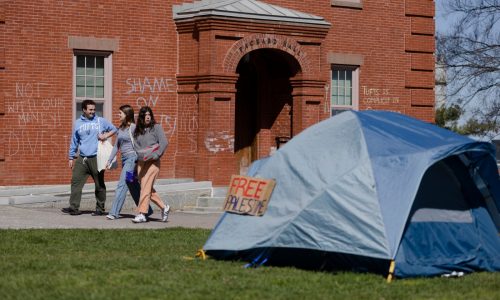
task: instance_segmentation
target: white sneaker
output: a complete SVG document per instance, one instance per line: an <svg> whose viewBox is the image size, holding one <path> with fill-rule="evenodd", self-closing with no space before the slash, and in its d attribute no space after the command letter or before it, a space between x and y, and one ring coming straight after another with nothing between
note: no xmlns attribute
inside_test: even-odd
<svg viewBox="0 0 500 300"><path fill-rule="evenodd" d="M106 214L106 218L110 220L114 220L119 218L119 216L116 216L108 214L107 216Z"/></svg>
<svg viewBox="0 0 500 300"><path fill-rule="evenodd" d="M141 213L139 214L133 219L132 218L132 222L136 223L140 223L147 222L147 218Z"/></svg>
<svg viewBox="0 0 500 300"><path fill-rule="evenodd" d="M170 208L171 207L167 204L164 209L163 209L161 213L161 217L163 222L167 222L169 214Z"/></svg>

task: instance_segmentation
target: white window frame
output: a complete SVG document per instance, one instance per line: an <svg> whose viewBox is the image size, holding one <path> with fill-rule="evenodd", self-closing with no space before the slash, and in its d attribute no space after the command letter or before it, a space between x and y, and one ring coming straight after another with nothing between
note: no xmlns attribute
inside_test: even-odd
<svg viewBox="0 0 500 300"><path fill-rule="evenodd" d="M361 9L363 8L363 0L331 0L331 5L334 6L350 8L354 8Z"/></svg>
<svg viewBox="0 0 500 300"><path fill-rule="evenodd" d="M72 98L72 107L73 121L80 116L81 108L81 102L86 99L90 99L95 101L97 103L103 103L103 117L111 121L112 113L112 52L107 51L103 51L75 50L73 54L73 82L72 91L73 89ZM83 55L100 56L104 57L104 98L79 97L76 96L76 80L77 56L81 56Z"/></svg>
<svg viewBox="0 0 500 300"><path fill-rule="evenodd" d="M359 66L349 65L344 65L332 64L330 70L330 115L333 116L333 111L335 110L339 111L348 110L359 110ZM333 72L338 70L343 71L352 71L352 76L351 101L351 105L339 105L333 103L333 88L334 90L333 81Z"/></svg>

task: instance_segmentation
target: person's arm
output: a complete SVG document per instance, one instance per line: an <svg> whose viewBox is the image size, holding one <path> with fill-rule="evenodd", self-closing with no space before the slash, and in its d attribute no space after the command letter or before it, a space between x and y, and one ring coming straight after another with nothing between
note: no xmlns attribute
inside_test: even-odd
<svg viewBox="0 0 500 300"><path fill-rule="evenodd" d="M100 133L98 139L101 141L103 141L109 138L114 135L117 131L117 129L115 126L105 119L104 118L100 118L101 123L101 127L102 133Z"/></svg>
<svg viewBox="0 0 500 300"><path fill-rule="evenodd" d="M69 152L69 166L72 170L73 165L73 161L75 156L78 149L79 141L79 137L78 132L76 128L76 122L75 125L73 129L70 145Z"/></svg>
<svg viewBox="0 0 500 300"><path fill-rule="evenodd" d="M136 126L135 124L131 124L129 128L128 129L128 134L131 140L132 146L132 147L136 153L137 151L137 146L135 140L134 134Z"/></svg>
<svg viewBox="0 0 500 300"><path fill-rule="evenodd" d="M166 149L168 145L168 141L163 129L161 125L156 123L154 132L158 140L159 144L159 149L158 154L159 152L158 158L162 156Z"/></svg>
<svg viewBox="0 0 500 300"><path fill-rule="evenodd" d="M117 154L119 147L119 139L117 138L115 142L114 146L111 153L106 166L107 166L108 170L111 166L112 162Z"/></svg>

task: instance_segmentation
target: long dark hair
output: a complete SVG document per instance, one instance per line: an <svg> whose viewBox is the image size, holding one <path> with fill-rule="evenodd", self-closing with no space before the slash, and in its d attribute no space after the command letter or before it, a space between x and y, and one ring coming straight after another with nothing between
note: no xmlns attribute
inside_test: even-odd
<svg viewBox="0 0 500 300"><path fill-rule="evenodd" d="M120 124L120 128L123 128L121 129L128 127L129 124L135 123L134 116L134 112L133 108L129 105L123 105L119 108L125 115L125 120Z"/></svg>
<svg viewBox="0 0 500 300"><path fill-rule="evenodd" d="M139 111L136 128L135 127L134 135L136 138L139 134L140 135L144 134L145 128L149 127L153 127L156 123L153 113L152 109L148 106L143 106ZM151 121L149 125L145 125L145 116L148 111L150 113Z"/></svg>

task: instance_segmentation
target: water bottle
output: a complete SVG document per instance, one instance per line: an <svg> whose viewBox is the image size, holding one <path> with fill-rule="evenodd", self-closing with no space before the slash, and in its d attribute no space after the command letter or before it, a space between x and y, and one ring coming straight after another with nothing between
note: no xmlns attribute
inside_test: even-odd
<svg viewBox="0 0 500 300"><path fill-rule="evenodd" d="M126 171L126 179L125 177L126 182L130 183L134 183L132 182L136 181L136 175L135 171Z"/></svg>

